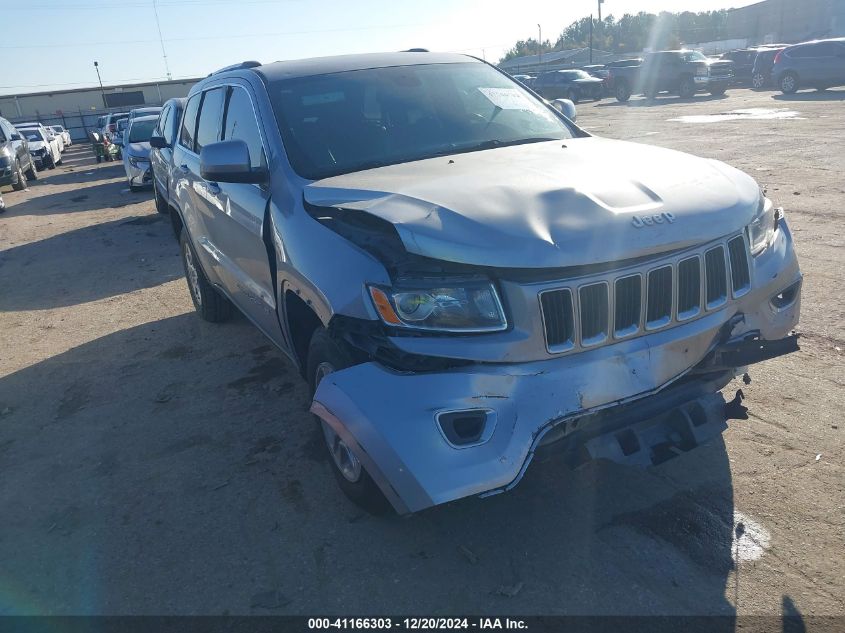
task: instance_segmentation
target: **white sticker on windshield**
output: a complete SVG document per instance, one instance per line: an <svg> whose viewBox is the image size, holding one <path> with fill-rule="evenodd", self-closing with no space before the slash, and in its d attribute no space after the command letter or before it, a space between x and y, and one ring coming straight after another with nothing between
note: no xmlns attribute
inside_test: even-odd
<svg viewBox="0 0 845 633"><path fill-rule="evenodd" d="M519 89L513 88L478 88L479 91L495 106L504 110L536 110L536 105L522 93Z"/></svg>

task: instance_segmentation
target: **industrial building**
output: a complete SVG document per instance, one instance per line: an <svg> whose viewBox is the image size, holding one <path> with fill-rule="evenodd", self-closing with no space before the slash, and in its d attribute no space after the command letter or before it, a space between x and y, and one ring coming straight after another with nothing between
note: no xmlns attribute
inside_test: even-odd
<svg viewBox="0 0 845 633"><path fill-rule="evenodd" d="M26 94L0 96L0 116L15 122L39 120L46 125L60 124L69 130L74 140L85 140L89 130L94 129L97 118L108 111L127 110L135 107L160 105L169 98L186 97L191 88L200 78L178 80L140 83L125 85L75 89L46 91Z"/></svg>

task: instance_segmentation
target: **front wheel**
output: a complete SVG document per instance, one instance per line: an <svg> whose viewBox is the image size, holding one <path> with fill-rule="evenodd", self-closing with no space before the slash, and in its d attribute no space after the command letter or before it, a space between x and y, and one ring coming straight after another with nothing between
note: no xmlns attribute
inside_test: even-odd
<svg viewBox="0 0 845 633"><path fill-rule="evenodd" d="M787 72L780 78L780 88L783 94L792 94L796 92L798 88L798 78L796 74L792 72Z"/></svg>
<svg viewBox="0 0 845 633"><path fill-rule="evenodd" d="M355 454L331 426L321 419L316 418L320 434L324 441L332 470L336 480L343 493L354 503L371 514L383 515L389 512L391 508L390 504ZM323 327L318 327L312 336L309 346L306 370L312 397L321 381L330 374L353 365L354 361L342 343L335 341Z"/></svg>
<svg viewBox="0 0 845 633"><path fill-rule="evenodd" d="M35 161L30 156L30 164L29 169L25 172L28 180L32 180L34 181L38 179L38 173Z"/></svg>
<svg viewBox="0 0 845 633"><path fill-rule="evenodd" d="M154 192L154 196L156 211L161 214L166 215L170 213L169 207L167 203L159 192L158 186L154 182L153 186Z"/></svg>
<svg viewBox="0 0 845 633"><path fill-rule="evenodd" d="M760 90L764 88L766 83L766 77L761 73L754 73L751 80L752 88L756 90Z"/></svg>
<svg viewBox="0 0 845 633"><path fill-rule="evenodd" d="M17 181L11 185L14 191L21 191L27 188L27 180L25 175L22 169L19 161L16 161L16 171Z"/></svg>
<svg viewBox="0 0 845 633"><path fill-rule="evenodd" d="M615 86L615 96L618 102L626 102L630 99L631 93L630 87L627 82L623 81L618 81Z"/></svg>
<svg viewBox="0 0 845 633"><path fill-rule="evenodd" d="M209 282L202 269L199 261L187 235L187 233L183 228L180 239L180 247L187 284L195 309L202 319L211 322L223 322L230 318L232 311L232 304Z"/></svg>
<svg viewBox="0 0 845 633"><path fill-rule="evenodd" d="M727 88L725 87L718 87L714 88L711 88L709 91L712 96L721 96L725 94Z"/></svg>
<svg viewBox="0 0 845 633"><path fill-rule="evenodd" d="M693 97L695 93L695 84L694 80L690 77L685 77L681 79L678 90L679 96L683 99L689 99Z"/></svg>

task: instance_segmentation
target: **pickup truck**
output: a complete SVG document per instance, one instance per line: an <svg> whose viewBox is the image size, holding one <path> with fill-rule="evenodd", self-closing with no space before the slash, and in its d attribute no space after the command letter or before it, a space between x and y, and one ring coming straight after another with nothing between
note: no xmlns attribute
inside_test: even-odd
<svg viewBox="0 0 845 633"><path fill-rule="evenodd" d="M713 95L723 95L733 80L733 63L726 60L710 60L699 51L680 50L647 53L641 65L637 66L615 67L610 69L610 84L618 101L625 102L634 94L643 94L650 99L655 98L658 93L667 92L678 94L681 98L691 98L696 92L708 92Z"/></svg>
<svg viewBox="0 0 845 633"><path fill-rule="evenodd" d="M558 451L567 464L600 458L642 468L677 457L722 434L729 419L746 418L740 391L726 400L720 391L752 364L796 350L802 278L787 221L752 177L723 163L662 148L594 137L493 65L465 55L408 51L276 62L246 62L213 73L192 88L181 115L168 125L167 107L151 146L172 151L165 164L154 163L159 194L178 227L187 291L200 318L221 323L236 309L252 321L300 370L309 387L315 435L343 493L368 511L409 513L469 496L498 494L518 485L537 450Z"/></svg>

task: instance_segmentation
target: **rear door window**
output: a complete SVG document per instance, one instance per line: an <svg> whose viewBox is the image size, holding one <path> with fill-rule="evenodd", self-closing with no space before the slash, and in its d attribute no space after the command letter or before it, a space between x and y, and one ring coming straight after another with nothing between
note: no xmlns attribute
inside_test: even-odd
<svg viewBox="0 0 845 633"><path fill-rule="evenodd" d="M197 127L196 140L196 148L195 150L198 154L204 146L219 141L223 109L226 93L226 87L221 87L208 90L204 94L200 111L199 120Z"/></svg>
<svg viewBox="0 0 845 633"><path fill-rule="evenodd" d="M192 152L194 151L194 140L196 129L196 121L201 95L197 94L189 99L186 105L185 111L179 136L179 144Z"/></svg>
<svg viewBox="0 0 845 633"><path fill-rule="evenodd" d="M244 141L248 147L252 168L258 168L265 164L265 160L260 132L250 97L244 89L239 87L233 87L230 93L226 107L223 136L223 140L230 140L239 139Z"/></svg>

